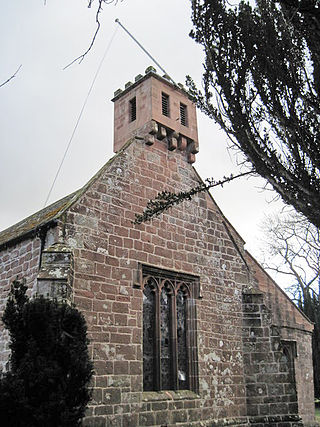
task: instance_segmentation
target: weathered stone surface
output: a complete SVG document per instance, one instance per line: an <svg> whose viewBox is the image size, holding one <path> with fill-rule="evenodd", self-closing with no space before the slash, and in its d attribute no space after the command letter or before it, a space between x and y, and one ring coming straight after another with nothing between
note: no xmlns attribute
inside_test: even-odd
<svg viewBox="0 0 320 427"><path fill-rule="evenodd" d="M144 122L142 127L135 130L137 138L127 143L115 158L107 164L85 188L57 221L55 229L41 239L35 236L5 249L0 253L0 308L3 312L11 281L17 276L26 278L31 293L35 293L37 280L62 280L72 284L72 298L87 319L90 350L95 367L94 391L83 426L220 426L300 426L296 405L306 421L312 418L311 324L285 298L261 271L253 279L253 271L248 271L242 239L225 219L209 194L204 193L170 210L151 223L133 224L135 213L141 213L147 202L163 190L182 191L199 184L199 178L187 160L193 160L197 146L187 152L187 139L179 128L178 150L169 151L165 137L173 122L169 124ZM194 378L196 390L180 391L143 392L142 331L142 306L143 297L139 275L141 263L176 272L190 274L200 278L200 297L192 302L196 307L194 323L197 338L192 349L197 368ZM295 386L282 349L284 341L297 342L297 355L295 359ZM6 332L1 330L0 363L4 368L8 355L8 338ZM124 125L127 111L119 93L120 127ZM49 253L49 248L57 244L68 247L70 252ZM152 136L152 145L143 144L147 135ZM283 307L285 316L279 315ZM141 97L148 95L141 90ZM124 95L130 94L130 87Z"/></svg>

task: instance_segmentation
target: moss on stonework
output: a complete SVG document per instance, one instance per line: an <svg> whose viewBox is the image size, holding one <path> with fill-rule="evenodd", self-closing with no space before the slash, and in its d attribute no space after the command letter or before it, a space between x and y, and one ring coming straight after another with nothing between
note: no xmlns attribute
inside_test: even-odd
<svg viewBox="0 0 320 427"><path fill-rule="evenodd" d="M174 391L144 392L142 394L142 401L147 401L168 400L173 400L192 399L196 399L200 398L200 396L193 392L188 390L183 390L179 391Z"/></svg>
<svg viewBox="0 0 320 427"><path fill-rule="evenodd" d="M202 421L198 421L183 423L178 423L179 427L199 426L204 427L225 427L229 426L246 427L248 426L246 418L227 418L223 419L218 419L220 420L212 419ZM176 424L168 424L167 427L172 427L178 425Z"/></svg>

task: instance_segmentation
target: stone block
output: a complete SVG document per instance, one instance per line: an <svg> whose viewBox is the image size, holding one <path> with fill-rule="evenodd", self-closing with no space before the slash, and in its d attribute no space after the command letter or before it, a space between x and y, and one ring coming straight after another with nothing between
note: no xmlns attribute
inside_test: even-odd
<svg viewBox="0 0 320 427"><path fill-rule="evenodd" d="M168 425L170 422L171 417L171 413L165 410L161 411L157 411L155 412L156 422L157 425Z"/></svg>
<svg viewBox="0 0 320 427"><path fill-rule="evenodd" d="M167 132L165 127L161 126L158 127L158 133L157 131L156 137L158 140L162 140L167 137Z"/></svg>
<svg viewBox="0 0 320 427"><path fill-rule="evenodd" d="M187 411L183 410L174 410L176 411L172 411L171 415L172 423L175 424L186 422L188 421Z"/></svg>
<svg viewBox="0 0 320 427"><path fill-rule="evenodd" d="M286 414L286 416L289 412L288 409L289 409L287 404L283 403L270 403L270 414L279 415Z"/></svg>
<svg viewBox="0 0 320 427"><path fill-rule="evenodd" d="M138 424L138 414L136 413L131 413L129 414L124 414L122 418L122 427L130 427L137 426Z"/></svg>
<svg viewBox="0 0 320 427"><path fill-rule="evenodd" d="M102 390L102 397L103 403L107 404L108 405L112 405L121 403L121 390L117 388L110 388L110 387Z"/></svg>
<svg viewBox="0 0 320 427"><path fill-rule="evenodd" d="M154 144L155 143L155 139L154 135L146 135L145 140L146 145L150 146Z"/></svg>
<svg viewBox="0 0 320 427"><path fill-rule="evenodd" d="M267 387L268 391L268 395L280 396L284 394L284 385L282 384L269 384Z"/></svg>
<svg viewBox="0 0 320 427"><path fill-rule="evenodd" d="M83 427L105 427L106 425L106 420L104 417L94 416L92 417L86 417L82 422Z"/></svg>
<svg viewBox="0 0 320 427"><path fill-rule="evenodd" d="M173 151L177 149L178 145L177 139L175 137L171 137L169 138L168 139L168 149L169 151Z"/></svg>
<svg viewBox="0 0 320 427"><path fill-rule="evenodd" d="M192 154L197 154L199 151L199 147L197 142L195 141L190 141L190 142L187 147L187 151Z"/></svg>
<svg viewBox="0 0 320 427"><path fill-rule="evenodd" d="M251 396L255 397L264 396L267 394L267 388L266 384L247 384L246 388L247 394L247 396Z"/></svg>
<svg viewBox="0 0 320 427"><path fill-rule="evenodd" d="M129 372L129 362L127 361L116 361L118 360L114 361L114 373L116 374L127 375Z"/></svg>
<svg viewBox="0 0 320 427"><path fill-rule="evenodd" d="M168 408L168 402L166 401L156 401L158 402L153 402L151 403L151 407L153 411L160 411L167 410Z"/></svg>
<svg viewBox="0 0 320 427"><path fill-rule="evenodd" d="M103 403L103 400L102 389L95 388L94 390L93 388L91 402L94 404L98 404L98 405Z"/></svg>
<svg viewBox="0 0 320 427"><path fill-rule="evenodd" d="M94 410L94 414L97 416L104 415L108 415L113 414L113 406L107 405L103 405L99 406L95 406Z"/></svg>
<svg viewBox="0 0 320 427"><path fill-rule="evenodd" d="M145 412L139 414L139 425L144 426L150 426L155 425L155 413L153 412Z"/></svg>
<svg viewBox="0 0 320 427"><path fill-rule="evenodd" d="M184 138L184 136L180 134L180 135L178 139L178 147L180 151L185 151L187 148L187 140L185 136Z"/></svg>
<svg viewBox="0 0 320 427"><path fill-rule="evenodd" d="M191 153L189 153L188 156L188 163L192 164L195 163L196 157L195 159L195 154Z"/></svg>

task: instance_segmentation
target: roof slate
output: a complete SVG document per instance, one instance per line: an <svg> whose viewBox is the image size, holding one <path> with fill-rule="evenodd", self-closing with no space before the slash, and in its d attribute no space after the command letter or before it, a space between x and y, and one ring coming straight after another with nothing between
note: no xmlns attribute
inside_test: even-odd
<svg viewBox="0 0 320 427"><path fill-rule="evenodd" d="M12 226L1 232L0 233L0 249L7 246L28 235L37 233L41 228L58 219L84 194L87 190L122 153L132 144L135 138L131 138L113 157L111 157L107 162L83 187L59 200ZM207 192L209 196L226 222L241 240L244 244L245 242L224 215L208 190ZM192 168L200 182L204 182L194 167Z"/></svg>
<svg viewBox="0 0 320 427"><path fill-rule="evenodd" d="M56 219L74 202L77 197L78 192L74 192L45 208L26 218L14 225L8 228L0 233L0 247L29 233L34 232L38 230L43 226Z"/></svg>
<svg viewBox="0 0 320 427"><path fill-rule="evenodd" d="M82 188L74 192L55 202L49 206L24 219L16 224L0 232L0 249L17 240L29 234L34 234L43 227L56 220L80 198L86 191L103 173L113 162L116 158L120 156L123 152L133 141L131 138L119 151L119 152L112 157Z"/></svg>

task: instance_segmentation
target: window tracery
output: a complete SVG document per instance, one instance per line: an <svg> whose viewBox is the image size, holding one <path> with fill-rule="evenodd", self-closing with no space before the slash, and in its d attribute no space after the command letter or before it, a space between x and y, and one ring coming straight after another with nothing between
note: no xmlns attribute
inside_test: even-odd
<svg viewBox="0 0 320 427"><path fill-rule="evenodd" d="M196 328L195 329L196 307L192 301L199 296L199 281L197 277L180 274L147 266L142 266L143 312L143 391L176 390L189 390L197 391Z"/></svg>

